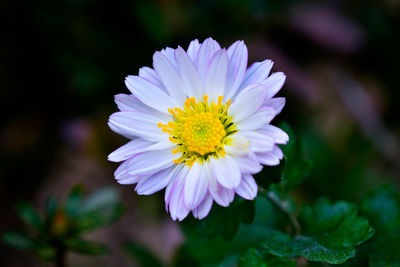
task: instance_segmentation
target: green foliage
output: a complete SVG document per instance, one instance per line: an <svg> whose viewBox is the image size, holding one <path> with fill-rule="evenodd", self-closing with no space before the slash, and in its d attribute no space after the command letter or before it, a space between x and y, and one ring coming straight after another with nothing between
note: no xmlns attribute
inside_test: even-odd
<svg viewBox="0 0 400 267"><path fill-rule="evenodd" d="M307 206L302 209L299 215L299 220L302 226L303 233L292 238L287 234L273 230L263 245L268 252L274 255L282 257L294 257L303 256L311 261L320 261L333 264L337 264L345 262L346 260L355 256L355 250L354 246L360 245L372 236L375 232L366 219L357 215L357 210L355 205L342 201L332 204L326 199L320 199L312 206Z"/></svg>
<svg viewBox="0 0 400 267"><path fill-rule="evenodd" d="M202 220L198 222L197 230L205 236L208 237L222 236L226 240L232 239L236 232L241 222L249 224L254 218L254 202L252 201L245 200L241 198L236 198L233 203L231 203L229 207L222 207L215 204L212 210L208 216Z"/></svg>
<svg viewBox="0 0 400 267"><path fill-rule="evenodd" d="M19 202L16 208L17 212L28 228L30 233L10 231L5 233L2 238L3 242L17 249L33 251L40 258L51 261L55 260L57 255L63 255L65 250L69 250L83 254L94 255L101 255L108 254L109 250L105 245L95 242L86 240L81 237L81 233L103 227L112 223L118 219L122 214L122 206L119 193L114 188L104 188L97 191L85 198L84 188L78 185L72 188L66 199L65 203L60 203L53 197L48 198L46 203L44 219L28 204L23 202Z"/></svg>
<svg viewBox="0 0 400 267"><path fill-rule="evenodd" d="M284 153L284 157L278 166L265 167L260 174L255 175L256 183L267 190L271 184L278 184L281 189L286 193L292 190L306 179L310 173L313 165L311 160L307 156L305 152L301 141L295 135L287 123L283 123L279 126L289 134L289 143L281 147Z"/></svg>
<svg viewBox="0 0 400 267"><path fill-rule="evenodd" d="M400 266L400 194L398 190L391 185L384 185L374 191L369 193L363 200L361 204L361 210L369 219L376 230L376 236L371 241L366 248L366 255L369 259L371 266Z"/></svg>
<svg viewBox="0 0 400 267"><path fill-rule="evenodd" d="M263 255L259 250L252 248L251 248L240 258L239 263L239 267L295 267L297 263L293 260L285 258L280 257L276 257L268 255Z"/></svg>
<svg viewBox="0 0 400 267"><path fill-rule="evenodd" d="M125 250L139 262L141 266L145 267L146 266L159 267L163 266L163 265L159 259L151 252L145 248L135 243L131 242L127 242L123 245Z"/></svg>

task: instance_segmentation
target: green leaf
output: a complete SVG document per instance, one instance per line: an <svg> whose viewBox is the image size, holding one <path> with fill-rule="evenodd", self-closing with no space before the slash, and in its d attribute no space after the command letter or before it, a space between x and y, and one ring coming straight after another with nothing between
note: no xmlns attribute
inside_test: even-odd
<svg viewBox="0 0 400 267"><path fill-rule="evenodd" d="M126 242L124 245L125 250L130 254L136 259L137 259L140 264L140 266L152 266L157 267L162 266L162 264L159 259L155 256L154 257L153 253L146 249L132 242Z"/></svg>
<svg viewBox="0 0 400 267"><path fill-rule="evenodd" d="M293 260L285 258L272 256L268 255L264 255L258 250L254 248L251 248L240 258L238 266L241 267L295 267L297 263Z"/></svg>
<svg viewBox="0 0 400 267"><path fill-rule="evenodd" d="M44 225L42 220L37 212L27 203L23 202L19 202L17 205L16 209L19 215L24 222L33 229L41 233L44 229Z"/></svg>
<svg viewBox="0 0 400 267"><path fill-rule="evenodd" d="M99 190L90 195L82 204L79 216L74 220L73 225L73 233L81 232L91 230L108 225L112 223L121 217L123 213L123 207L120 201L120 195L118 191L113 188L108 187Z"/></svg>
<svg viewBox="0 0 400 267"><path fill-rule="evenodd" d="M215 204L209 215L204 219L198 222L198 231L204 236L212 237L219 236L223 237L225 240L229 240L233 238L241 222L249 224L253 221L255 213L254 202L242 199L237 197L234 201L229 207L222 207Z"/></svg>
<svg viewBox="0 0 400 267"><path fill-rule="evenodd" d="M353 247L361 244L373 236L374 230L369 224L367 219L357 215L357 210L355 205L342 201L332 204L326 199L320 199L312 206L307 206L302 209L299 215L299 220L304 231L303 235L299 235L293 238L284 233L272 230L266 241L263 245L267 252L280 257L294 257L303 256L311 261L320 261L332 264L339 264L355 256L355 248Z"/></svg>
<svg viewBox="0 0 400 267"><path fill-rule="evenodd" d="M98 255L102 255L109 254L110 252L108 248L104 245L100 243L97 242L84 240L76 237L74 238L69 238L63 241L63 242L67 248L73 251L83 254L87 254L96 256Z"/></svg>
<svg viewBox="0 0 400 267"><path fill-rule="evenodd" d="M65 212L68 218L74 218L79 214L82 207L83 197L84 193L84 189L82 185L75 185L70 191L69 195L67 197L65 205Z"/></svg>
<svg viewBox="0 0 400 267"><path fill-rule="evenodd" d="M371 241L371 243L367 249L367 255L370 260L370 266L400 266L400 194L398 190L391 185L386 184L374 191L366 195L361 204L361 209L363 212L369 219L376 230L376 235Z"/></svg>
<svg viewBox="0 0 400 267"><path fill-rule="evenodd" d="M282 179L281 183L284 187L286 191L290 191L303 182L309 175L311 171L312 167L312 160L308 159L306 155L301 141L295 135L287 123L284 123L279 126L289 135L289 140L288 145L282 146L282 150L285 156L286 162L283 170Z"/></svg>
<svg viewBox="0 0 400 267"><path fill-rule="evenodd" d="M31 250L37 246L38 242L29 235L21 232L11 231L8 232L4 233L2 237L2 241L8 245L21 250Z"/></svg>

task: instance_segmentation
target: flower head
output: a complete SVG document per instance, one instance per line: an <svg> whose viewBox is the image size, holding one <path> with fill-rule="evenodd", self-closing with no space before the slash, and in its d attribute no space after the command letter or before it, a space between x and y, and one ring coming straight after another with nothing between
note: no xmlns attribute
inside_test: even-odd
<svg viewBox="0 0 400 267"><path fill-rule="evenodd" d="M288 134L269 123L281 111L285 103L285 98L274 97L285 81L285 75L279 72L269 75L273 62L269 60L255 63L247 69L247 49L243 41L237 41L227 49L221 47L215 40L209 38L200 44L198 40L192 41L186 51L180 47L176 49L167 48L153 55L153 68L144 67L140 69L138 76L128 76L125 82L132 95L120 94L115 96L115 100L120 110L110 116L109 125L112 130L132 140L109 155L109 161L123 162L115 172L115 179L122 184L137 184L135 189L138 194L148 195L165 188L165 206L173 219L183 220L191 211L196 218L202 219L208 214L214 201L221 206L227 206L233 201L235 193L246 199L255 199L258 189L252 175L261 171L262 165L277 166L284 155L277 144L287 144Z"/></svg>

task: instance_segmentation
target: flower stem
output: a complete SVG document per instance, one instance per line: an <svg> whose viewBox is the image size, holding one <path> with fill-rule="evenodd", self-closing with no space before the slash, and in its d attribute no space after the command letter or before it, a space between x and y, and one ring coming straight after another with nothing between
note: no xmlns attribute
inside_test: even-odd
<svg viewBox="0 0 400 267"><path fill-rule="evenodd" d="M294 213L291 212L286 205L282 201L273 191L267 191L265 195L276 207L288 217L289 221L293 227L295 231L295 235L299 235L301 231L301 227Z"/></svg>

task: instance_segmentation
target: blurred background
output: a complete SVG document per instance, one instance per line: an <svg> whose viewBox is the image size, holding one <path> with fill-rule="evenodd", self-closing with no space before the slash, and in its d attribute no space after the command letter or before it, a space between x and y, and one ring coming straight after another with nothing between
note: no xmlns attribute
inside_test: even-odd
<svg viewBox="0 0 400 267"><path fill-rule="evenodd" d="M212 37L226 47L237 40L244 40L249 50L249 63L269 58L275 62L273 70L286 72L287 80L279 95L287 98L286 107L273 123L287 121L302 141L309 156L314 162L314 169L309 178L295 193L294 197L301 202L307 203L325 194L334 200L342 199L357 202L365 192L387 181L400 185L400 124L398 108L400 67L400 0L338 0L324 1L288 0L274 1L252 0L204 0L200 1L168 0L137 1L71 0L6 1L0 2L0 25L2 36L0 44L1 119L0 130L0 233L11 227L18 227L22 224L13 211L16 201L21 199L30 202L41 210L49 194L63 198L73 184L83 184L89 193L103 186L113 186L120 190L125 208L125 215L116 223L88 237L106 243L114 251L111 255L95 258L74 254L68 255L67 261L70 266L134 266L135 262L119 250L120 242L132 240L146 247L167 264L171 262L177 247L184 239L178 224L172 222L164 210L163 193L138 197L131 186L118 185L113 178L113 172L118 165L107 161L107 155L128 140L110 131L107 125L108 116L118 110L112 99L115 94L128 93L123 78L129 74L136 75L141 66L151 66L153 52L168 46L186 48L191 40ZM41 266L45 264L28 253L16 251L0 244L0 266Z"/></svg>

